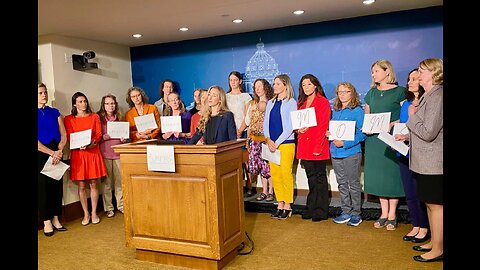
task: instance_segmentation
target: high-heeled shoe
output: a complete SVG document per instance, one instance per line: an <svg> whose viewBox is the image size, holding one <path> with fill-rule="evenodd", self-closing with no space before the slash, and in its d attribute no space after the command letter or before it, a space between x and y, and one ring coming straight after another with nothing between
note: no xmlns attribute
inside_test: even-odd
<svg viewBox="0 0 480 270"><path fill-rule="evenodd" d="M282 210L278 216L277 219L286 219L291 216L292 212L292 209L282 209Z"/></svg>
<svg viewBox="0 0 480 270"><path fill-rule="evenodd" d="M52 232L45 232L44 230L44 235L48 237L50 237L54 235L54 230L50 231Z"/></svg>
<svg viewBox="0 0 480 270"><path fill-rule="evenodd" d="M54 230L57 231L61 232L66 231L67 231L67 228L63 226L58 228L54 225L52 225Z"/></svg>
<svg viewBox="0 0 480 270"><path fill-rule="evenodd" d="M278 218L279 215L283 209L278 209L278 208L271 214L271 218L276 218L274 219Z"/></svg>

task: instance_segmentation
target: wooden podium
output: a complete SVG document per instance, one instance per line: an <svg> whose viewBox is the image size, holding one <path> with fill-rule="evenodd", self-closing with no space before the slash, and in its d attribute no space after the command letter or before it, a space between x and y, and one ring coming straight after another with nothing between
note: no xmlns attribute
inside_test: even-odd
<svg viewBox="0 0 480 270"><path fill-rule="evenodd" d="M246 140L234 140L218 144L201 146L189 145L174 145L175 173L151 171L147 169L146 145L155 145L155 139L142 143L122 144L114 147L115 152L120 153L125 225L126 246L136 248L136 259L198 269L221 269L237 256L237 249L244 239L245 232L244 221L242 158L242 148Z"/></svg>

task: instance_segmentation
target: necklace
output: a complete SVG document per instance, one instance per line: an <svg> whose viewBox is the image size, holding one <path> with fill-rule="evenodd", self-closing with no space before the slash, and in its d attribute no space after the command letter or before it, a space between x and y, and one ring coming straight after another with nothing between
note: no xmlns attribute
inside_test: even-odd
<svg viewBox="0 0 480 270"><path fill-rule="evenodd" d="M383 98L384 92L385 91L381 91L380 97L381 95Z"/></svg>

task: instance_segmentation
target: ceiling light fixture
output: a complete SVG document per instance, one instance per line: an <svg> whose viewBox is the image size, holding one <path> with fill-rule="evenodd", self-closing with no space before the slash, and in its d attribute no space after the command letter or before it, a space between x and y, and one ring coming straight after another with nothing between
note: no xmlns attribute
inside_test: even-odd
<svg viewBox="0 0 480 270"><path fill-rule="evenodd" d="M293 12L293 14L297 15L301 15L306 11L302 10L297 10Z"/></svg>
<svg viewBox="0 0 480 270"><path fill-rule="evenodd" d="M141 38L142 36L142 34L133 34L132 36L135 38Z"/></svg>
<svg viewBox="0 0 480 270"><path fill-rule="evenodd" d="M368 5L372 4L376 1L374 0L363 0L363 4Z"/></svg>
<svg viewBox="0 0 480 270"><path fill-rule="evenodd" d="M184 32L189 30L190 29L186 27L183 27L179 28L179 30L180 31Z"/></svg>
<svg viewBox="0 0 480 270"><path fill-rule="evenodd" d="M231 22L236 23L238 23L236 24L243 22L243 20L241 19L236 19Z"/></svg>

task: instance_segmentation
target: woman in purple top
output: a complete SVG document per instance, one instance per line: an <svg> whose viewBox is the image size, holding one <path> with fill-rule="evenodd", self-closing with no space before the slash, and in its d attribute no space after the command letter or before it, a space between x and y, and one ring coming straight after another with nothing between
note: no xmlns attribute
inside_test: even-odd
<svg viewBox="0 0 480 270"><path fill-rule="evenodd" d="M170 132L162 133L162 137L164 140L177 141L183 141L187 145L190 137L190 130L191 116L190 112L185 110L185 107L178 93L172 92L166 96L166 100L168 105L164 116L181 116L181 122L182 132Z"/></svg>
<svg viewBox="0 0 480 270"><path fill-rule="evenodd" d="M119 138L112 138L107 132L107 122L120 121L121 117L120 111L118 109L118 103L115 96L111 94L108 94L102 97L100 110L97 112L100 118L102 129L102 138L100 142L100 148L107 171L107 175L102 184L103 190L103 195L102 195L104 210L109 219L115 215L112 199L112 188L114 188L117 208L122 214L124 212L123 207L123 200L121 179L120 166L120 155L114 151L111 147L122 143L129 139Z"/></svg>
<svg viewBox="0 0 480 270"><path fill-rule="evenodd" d="M50 156L52 164L58 164L62 158L63 154L63 149L67 141L66 134L66 130L64 125L63 118L58 109L47 106L48 98L48 94L47 87L42 83L38 83L38 171L38 203L39 217L44 223L44 234L49 237L54 234L54 230L59 231L66 231L67 229L60 224L59 217L62 211L63 181L54 179L41 173L40 173Z"/></svg>

